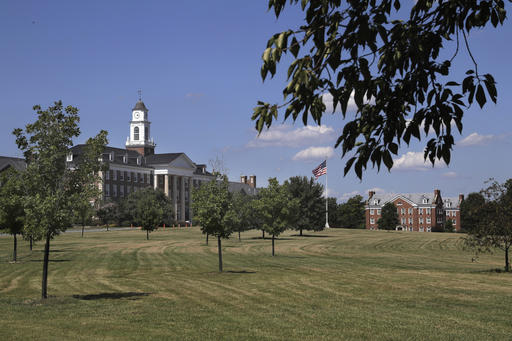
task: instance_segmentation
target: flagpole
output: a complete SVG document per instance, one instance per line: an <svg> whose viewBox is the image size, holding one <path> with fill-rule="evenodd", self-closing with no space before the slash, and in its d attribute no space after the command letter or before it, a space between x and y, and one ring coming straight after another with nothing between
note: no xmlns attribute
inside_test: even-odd
<svg viewBox="0 0 512 341"><path fill-rule="evenodd" d="M325 184L326 188L325 192L326 208L326 219L325 228L330 228L329 224L328 223L328 179L327 162L327 156L326 158L326 180Z"/></svg>

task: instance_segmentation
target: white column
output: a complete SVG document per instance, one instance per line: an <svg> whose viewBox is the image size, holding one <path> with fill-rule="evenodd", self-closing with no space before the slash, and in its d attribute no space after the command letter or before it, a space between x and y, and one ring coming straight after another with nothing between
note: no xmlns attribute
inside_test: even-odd
<svg viewBox="0 0 512 341"><path fill-rule="evenodd" d="M158 187L158 178L157 174L154 174L154 189L157 189Z"/></svg>
<svg viewBox="0 0 512 341"><path fill-rule="evenodd" d="M185 219L185 177L183 176L181 176L181 181L180 200L180 214L181 216L180 218L183 222Z"/></svg>
<svg viewBox="0 0 512 341"><path fill-rule="evenodd" d="M177 203L177 182L176 175L173 175L172 178L172 202L174 210L174 220L177 221L177 208L178 210Z"/></svg>
<svg viewBox="0 0 512 341"><path fill-rule="evenodd" d="M169 183L168 179L169 175L167 174L165 174L164 177L164 192L167 197L169 197Z"/></svg>
<svg viewBox="0 0 512 341"><path fill-rule="evenodd" d="M192 210L192 195L193 183L193 179L192 177L188 177L188 199L189 215L189 219L191 222L193 217Z"/></svg>

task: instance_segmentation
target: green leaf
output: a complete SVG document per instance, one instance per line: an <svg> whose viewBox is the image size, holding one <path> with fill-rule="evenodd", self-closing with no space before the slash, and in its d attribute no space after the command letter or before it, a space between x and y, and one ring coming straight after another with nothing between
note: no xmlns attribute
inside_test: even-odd
<svg viewBox="0 0 512 341"><path fill-rule="evenodd" d="M482 109L486 102L486 97L482 86L480 83L477 88L476 96L476 100Z"/></svg>

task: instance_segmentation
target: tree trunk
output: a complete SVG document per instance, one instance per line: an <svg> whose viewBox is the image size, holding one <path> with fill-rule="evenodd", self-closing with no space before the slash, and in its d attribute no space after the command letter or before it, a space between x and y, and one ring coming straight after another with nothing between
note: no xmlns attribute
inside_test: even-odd
<svg viewBox="0 0 512 341"><path fill-rule="evenodd" d="M300 236L303 236L303 230L304 229L300 228Z"/></svg>
<svg viewBox="0 0 512 341"><path fill-rule="evenodd" d="M206 237L206 245L208 245L208 241L209 235L207 232Z"/></svg>
<svg viewBox="0 0 512 341"><path fill-rule="evenodd" d="M508 272L510 271L509 254L509 247L506 247L505 250L505 271Z"/></svg>
<svg viewBox="0 0 512 341"><path fill-rule="evenodd" d="M82 225L81 237L83 238L84 236L84 231L85 225Z"/></svg>
<svg viewBox="0 0 512 341"><path fill-rule="evenodd" d="M276 255L275 254L275 250L274 246L275 242L274 243L275 237L273 233L272 235L272 256Z"/></svg>
<svg viewBox="0 0 512 341"><path fill-rule="evenodd" d="M238 231L238 236L240 242L241 240L241 235L240 231Z"/></svg>
<svg viewBox="0 0 512 341"><path fill-rule="evenodd" d="M262 239L265 239L265 232L266 231L262 230Z"/></svg>
<svg viewBox="0 0 512 341"><path fill-rule="evenodd" d="M223 271L222 256L221 242L221 238L222 237L218 236L218 246L219 264L219 272L221 272Z"/></svg>
<svg viewBox="0 0 512 341"><path fill-rule="evenodd" d="M146 230L147 234L147 240L149 240L149 230Z"/></svg>
<svg viewBox="0 0 512 341"><path fill-rule="evenodd" d="M47 232L44 253L43 267L42 286L42 299L47 299L48 295L47 294L47 287L48 267L49 260L50 246L50 232Z"/></svg>
<svg viewBox="0 0 512 341"><path fill-rule="evenodd" d="M17 260L17 235L18 234L14 233L14 239L13 243L14 241L13 250L13 262L16 262Z"/></svg>
<svg viewBox="0 0 512 341"><path fill-rule="evenodd" d="M31 235L29 239L30 245L29 243L30 251L32 251L33 247L33 239Z"/></svg>

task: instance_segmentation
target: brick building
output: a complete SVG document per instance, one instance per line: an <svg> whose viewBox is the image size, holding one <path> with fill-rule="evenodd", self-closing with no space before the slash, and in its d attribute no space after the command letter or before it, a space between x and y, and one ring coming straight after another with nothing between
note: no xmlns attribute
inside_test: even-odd
<svg viewBox="0 0 512 341"><path fill-rule="evenodd" d="M380 219L382 207L389 202L393 203L397 209L399 225L396 226L396 230L407 231L430 232L437 229L442 229L447 219L452 220L454 228L459 232L461 228L460 219L460 204L464 198L462 194L457 198L442 198L440 190L436 189L431 193L407 194L377 194L373 191L369 191L369 196L365 206L366 224L366 228L372 230L378 229L378 220Z"/></svg>

